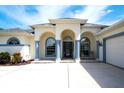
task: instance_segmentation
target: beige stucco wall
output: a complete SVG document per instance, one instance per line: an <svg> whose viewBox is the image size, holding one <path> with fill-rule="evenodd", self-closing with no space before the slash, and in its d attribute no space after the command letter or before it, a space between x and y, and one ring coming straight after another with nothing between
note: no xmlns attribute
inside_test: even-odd
<svg viewBox="0 0 124 93"><path fill-rule="evenodd" d="M61 40L61 36L62 32L66 30L70 30L74 32L75 34L75 40L80 40L80 24L76 24L72 23L73 24L69 23L71 24L62 24L58 23L60 24L56 24L56 39Z"/></svg>
<svg viewBox="0 0 124 93"><path fill-rule="evenodd" d="M30 47L30 55L32 59L35 59L35 42L34 37L28 37L28 38L27 42L28 40Z"/></svg>
<svg viewBox="0 0 124 93"><path fill-rule="evenodd" d="M37 41L39 41L42 34L44 34L46 32L50 32L55 33L55 28L53 27L38 27L36 28L35 29L35 36L34 40Z"/></svg>
<svg viewBox="0 0 124 93"><path fill-rule="evenodd" d="M90 32L94 34L94 35L101 30L100 28L96 27L81 27L81 34L85 32Z"/></svg>
<svg viewBox="0 0 124 93"><path fill-rule="evenodd" d="M15 37L19 39L21 44L27 44L28 42L28 38L26 36L22 36L10 35L4 35L6 36L0 35L0 43L3 44L7 44L7 40L12 37Z"/></svg>

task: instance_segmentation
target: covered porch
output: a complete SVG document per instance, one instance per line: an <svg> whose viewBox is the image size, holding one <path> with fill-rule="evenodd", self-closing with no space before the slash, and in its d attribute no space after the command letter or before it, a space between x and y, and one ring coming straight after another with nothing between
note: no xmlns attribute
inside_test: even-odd
<svg viewBox="0 0 124 93"><path fill-rule="evenodd" d="M67 29L65 30L60 33L60 37L61 37L59 41L56 37L59 36L56 33L52 32L47 32L43 33L40 37L40 40L35 42L35 59L38 60L50 60L62 62L61 61L63 62L63 60L75 60L72 62L76 62L77 59L79 61L77 62L82 62L84 60L95 60L96 58L96 41L94 35L90 32L85 32L80 35L80 40L76 40L77 37L76 36L75 32L71 30Z"/></svg>

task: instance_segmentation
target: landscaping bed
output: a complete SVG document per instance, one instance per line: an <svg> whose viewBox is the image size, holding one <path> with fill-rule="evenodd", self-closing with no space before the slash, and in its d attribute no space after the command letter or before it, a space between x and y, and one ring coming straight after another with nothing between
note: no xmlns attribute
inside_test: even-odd
<svg viewBox="0 0 124 93"><path fill-rule="evenodd" d="M4 64L0 64L0 66L19 66L24 65L31 64L31 61L24 61L26 62L22 62L17 64L8 63Z"/></svg>
<svg viewBox="0 0 124 93"><path fill-rule="evenodd" d="M33 60L34 59L28 60L26 60L22 59L21 54L19 53L14 53L11 57L10 54L7 52L1 52L0 55L0 66L16 66L30 64Z"/></svg>

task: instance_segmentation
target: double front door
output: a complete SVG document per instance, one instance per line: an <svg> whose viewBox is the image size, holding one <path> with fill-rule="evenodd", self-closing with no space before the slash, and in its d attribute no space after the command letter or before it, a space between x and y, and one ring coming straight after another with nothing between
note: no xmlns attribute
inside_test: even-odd
<svg viewBox="0 0 124 93"><path fill-rule="evenodd" d="M63 42L63 57L66 58L73 58L73 42Z"/></svg>

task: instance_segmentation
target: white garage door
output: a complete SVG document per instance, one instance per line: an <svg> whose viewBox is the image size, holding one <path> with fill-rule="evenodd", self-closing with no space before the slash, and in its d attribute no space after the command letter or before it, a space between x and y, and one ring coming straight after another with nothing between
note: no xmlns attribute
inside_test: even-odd
<svg viewBox="0 0 124 93"><path fill-rule="evenodd" d="M106 62L117 66L122 67L124 68L124 36L120 36L106 40Z"/></svg>

